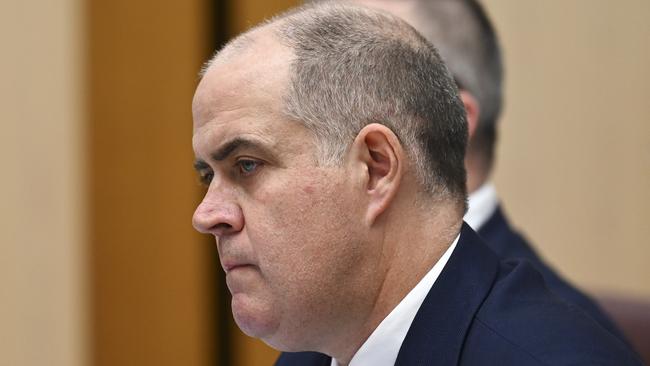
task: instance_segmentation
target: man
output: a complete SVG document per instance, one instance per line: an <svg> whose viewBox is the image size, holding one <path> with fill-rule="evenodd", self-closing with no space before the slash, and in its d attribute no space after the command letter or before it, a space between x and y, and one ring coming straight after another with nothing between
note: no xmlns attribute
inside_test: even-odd
<svg viewBox="0 0 650 366"><path fill-rule="evenodd" d="M199 231L214 235L232 299L232 311L237 324L246 333L284 351L278 365L487 365L595 364L612 365L638 365L622 343L583 314L548 293L540 276L526 263L501 263L463 220L466 192L463 162L467 132L464 110L455 85L433 47L403 21L368 9L330 4L299 8L239 36L215 56L206 69L193 100L195 166L208 191L194 214L193 224Z"/></svg>
<svg viewBox="0 0 650 366"><path fill-rule="evenodd" d="M501 109L503 73L498 39L486 13L476 0L356 0L351 2L387 11L405 20L414 27L438 49L460 89L460 96L466 110L470 137L465 160L468 179L469 209L463 219L483 237L490 248L503 258L526 258L541 273L550 289L565 300L579 307L606 329L621 339L625 339L621 332L595 302L564 279L542 260L523 236L511 227L502 210L494 186L488 181L494 162L494 154L497 136L497 123Z"/></svg>

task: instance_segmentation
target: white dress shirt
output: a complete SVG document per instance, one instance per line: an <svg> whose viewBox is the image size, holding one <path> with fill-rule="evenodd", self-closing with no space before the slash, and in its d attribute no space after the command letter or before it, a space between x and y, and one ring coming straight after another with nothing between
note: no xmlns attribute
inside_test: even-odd
<svg viewBox="0 0 650 366"><path fill-rule="evenodd" d="M429 291L442 271L451 255L459 239L460 233L441 257L432 268L420 281L384 319L351 359L349 366L393 366L397 358L399 351L414 318ZM338 362L332 357L331 366L339 366Z"/></svg>
<svg viewBox="0 0 650 366"><path fill-rule="evenodd" d="M473 229L477 232L482 227L493 214L498 206L498 197L494 186L490 183L485 183L478 189L469 195L468 210L463 220Z"/></svg>

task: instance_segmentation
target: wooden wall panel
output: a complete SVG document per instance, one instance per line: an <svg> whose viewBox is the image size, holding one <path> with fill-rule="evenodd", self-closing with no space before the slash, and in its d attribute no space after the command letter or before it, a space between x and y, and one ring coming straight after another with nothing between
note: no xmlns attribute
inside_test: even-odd
<svg viewBox="0 0 650 366"><path fill-rule="evenodd" d="M89 0L87 12L89 60L88 78L89 126L90 220L93 364L98 366L155 365L215 365L216 353L213 270L216 264L214 246L191 228L191 215L201 193L192 168L193 155L191 147L191 99L198 79L196 74L210 50L208 31L209 9L202 0L192 0L171 2L115 0Z"/></svg>
<svg viewBox="0 0 650 366"><path fill-rule="evenodd" d="M272 0L266 1L244 0L229 0L229 22L228 26L230 34L234 36L248 29L264 20L268 19L277 14L292 7L302 4L302 1L296 0Z"/></svg>

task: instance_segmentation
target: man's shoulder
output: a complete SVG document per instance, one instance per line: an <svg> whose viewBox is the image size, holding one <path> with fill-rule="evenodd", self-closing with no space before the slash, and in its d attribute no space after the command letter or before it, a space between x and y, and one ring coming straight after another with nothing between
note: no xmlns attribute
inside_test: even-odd
<svg viewBox="0 0 650 366"><path fill-rule="evenodd" d="M618 338L626 342L625 338L619 329L603 311L596 302L564 278L553 268L546 263L536 252L527 239L510 225L501 207L497 208L490 218L478 232L488 246L500 257L506 260L517 258L525 259L531 263L535 269L541 273L548 288L564 300L575 305L585 312L598 323Z"/></svg>
<svg viewBox="0 0 650 366"><path fill-rule="evenodd" d="M620 365L641 365L624 343L605 330L581 310L558 297L547 289L541 276L527 261L505 261L500 266L499 275L492 289L476 314L473 323L468 331L461 358L463 365L507 364L528 365L575 365L579 364Z"/></svg>

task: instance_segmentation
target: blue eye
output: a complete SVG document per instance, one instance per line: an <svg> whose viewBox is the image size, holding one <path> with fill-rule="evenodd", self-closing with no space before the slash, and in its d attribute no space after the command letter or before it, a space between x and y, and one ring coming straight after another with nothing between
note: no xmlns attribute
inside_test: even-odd
<svg viewBox="0 0 650 366"><path fill-rule="evenodd" d="M252 160L240 160L236 163L238 163L240 171L243 175L248 175L254 173L257 168L259 167L260 163L256 161Z"/></svg>

